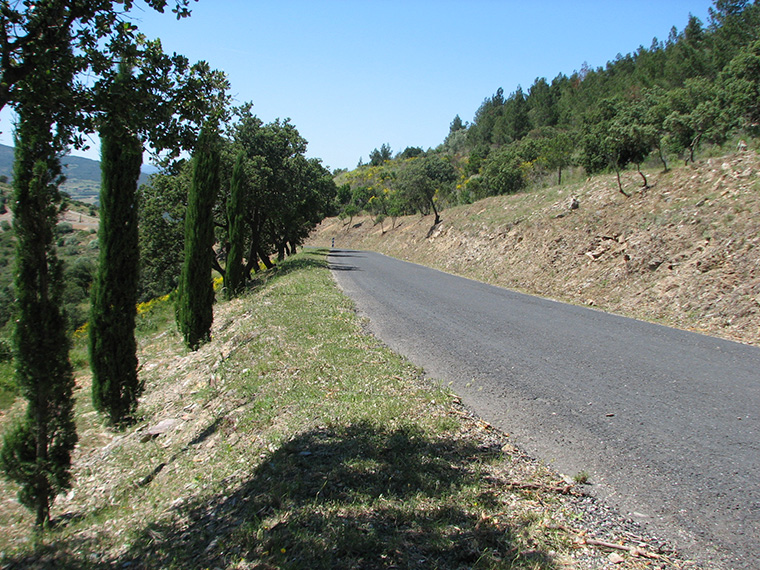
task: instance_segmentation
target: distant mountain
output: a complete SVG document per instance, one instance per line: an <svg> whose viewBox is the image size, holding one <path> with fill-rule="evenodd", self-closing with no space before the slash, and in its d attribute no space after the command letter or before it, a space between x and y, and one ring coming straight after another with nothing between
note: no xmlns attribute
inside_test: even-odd
<svg viewBox="0 0 760 570"><path fill-rule="evenodd" d="M73 156L65 156L62 161L66 178L63 188L73 199L91 203L97 203L98 199L101 178L100 165L99 161ZM10 181L12 177L14 148L9 146L0 144L0 176L7 176ZM143 184L147 182L149 173L156 172L154 168L148 166L143 168L139 183Z"/></svg>

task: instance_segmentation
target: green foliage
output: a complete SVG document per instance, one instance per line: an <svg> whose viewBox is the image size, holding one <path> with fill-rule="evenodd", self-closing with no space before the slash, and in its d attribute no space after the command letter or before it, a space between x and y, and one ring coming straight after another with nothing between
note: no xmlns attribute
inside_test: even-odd
<svg viewBox="0 0 760 570"><path fill-rule="evenodd" d="M343 209L342 213L343 219L349 218L348 224L350 224L354 216L359 215L360 211L354 204L349 204Z"/></svg>
<svg viewBox="0 0 760 570"><path fill-rule="evenodd" d="M176 167L174 172L168 172L153 175L149 184L141 187L139 191L139 231L140 269L139 300L144 301L170 293L177 288L181 269L184 247L185 214L192 171L192 162L186 162Z"/></svg>
<svg viewBox="0 0 760 570"><path fill-rule="evenodd" d="M245 155L242 151L238 156L232 174L230 185L230 197L227 204L227 215L229 227L229 252L226 264L226 270L224 275L226 294L231 298L239 292L244 282L243 250L245 237L244 214L245 189L244 182Z"/></svg>
<svg viewBox="0 0 760 570"><path fill-rule="evenodd" d="M440 150L450 155L464 155L469 148L466 127L452 132L450 132L439 149Z"/></svg>
<svg viewBox="0 0 760 570"><path fill-rule="evenodd" d="M93 282L89 337L89 350L92 373L92 398L95 409L106 415L110 424L122 425L133 420L142 388L137 373L136 341L134 336L138 279L138 222L136 194L142 159L142 143L123 122L122 112L129 104L125 101L119 101L119 109L114 108L101 131L101 160L102 174L99 235L100 253L97 273ZM130 74L129 67L122 66L120 79L126 80ZM121 80L114 87L121 87Z"/></svg>
<svg viewBox="0 0 760 570"><path fill-rule="evenodd" d="M406 147L398 156L399 159L404 160L417 157L422 156L424 153L423 149L419 147Z"/></svg>
<svg viewBox="0 0 760 570"><path fill-rule="evenodd" d="M49 506L60 492L71 487L70 454L77 440L73 420L62 425L58 421L62 416L54 416L46 426L48 434L56 434L48 438L45 457L41 458L37 450L38 439L36 419L28 412L26 416L10 425L3 435L3 445L0 451L0 465L8 479L16 482L20 485L19 502L29 509L37 512L37 526L46 525L48 521Z"/></svg>
<svg viewBox="0 0 760 570"><path fill-rule="evenodd" d="M365 208L374 194L374 190L371 186L363 185L364 186L359 186L353 189L351 199L352 204L360 211Z"/></svg>
<svg viewBox="0 0 760 570"><path fill-rule="evenodd" d="M211 275L214 252L213 247L214 241L213 208L219 185L219 140L215 128L209 125L201 132L193 162L193 176L191 185L185 222L185 238L184 259L180 278L177 303L177 316L178 326L188 347L195 351L204 341L209 341L213 315L214 289Z"/></svg>
<svg viewBox="0 0 760 570"><path fill-rule="evenodd" d="M702 143L721 144L736 126L752 131L760 120L760 71L760 4L743 1L716 0L707 29L692 15L681 33L674 27L666 43L654 39L649 49L641 47L633 54L619 55L603 68L592 69L586 66L568 77L560 73L550 84L545 78L536 78L526 97L519 87L507 98L501 88L492 96L484 100L467 130L467 144L470 154L465 173L470 176L478 175L490 150L518 143L549 126L564 134L551 142L545 140L537 155L525 157L521 148L516 151L534 167L557 169L558 175L575 160L590 173L609 168L619 171L629 164L639 165L655 149L666 170L668 152L692 162ZM451 140L454 131L450 130L442 151L456 154ZM484 182L473 180L472 185L480 195L488 192ZM517 181L517 171L513 163L507 178ZM573 157L572 146L579 144L577 156ZM496 174L492 160L491 179Z"/></svg>
<svg viewBox="0 0 760 570"><path fill-rule="evenodd" d="M466 166L465 171L466 174L472 176L477 175L480 171L484 162L490 153L491 149L488 145L482 144L473 149L469 156L469 159Z"/></svg>
<svg viewBox="0 0 760 570"><path fill-rule="evenodd" d="M726 139L730 119L727 114L727 110L721 103L722 92L718 86L706 79L694 79L686 82L684 87L672 90L668 95L669 113L664 122L664 128L666 132L666 142L669 148L680 155L684 156L686 162L694 161L696 152L703 141L718 143Z"/></svg>
<svg viewBox="0 0 760 570"><path fill-rule="evenodd" d="M566 131L554 130L550 130L546 137L541 140L541 149L540 156L549 170L556 170L558 175L557 184L561 185L563 169L573 164L573 155L575 148L575 141L571 134Z"/></svg>
<svg viewBox="0 0 760 570"><path fill-rule="evenodd" d="M734 111L735 115L741 117L746 125L760 124L760 41L755 41L743 49L728 65L723 72L722 78L727 94L727 98Z"/></svg>
<svg viewBox="0 0 760 570"><path fill-rule="evenodd" d="M14 263L13 259L16 246L13 233L12 228L0 232L0 328L4 327L11 317L14 309L15 294L13 292L13 269Z"/></svg>
<svg viewBox="0 0 760 570"><path fill-rule="evenodd" d="M205 61L191 65L185 56L164 54L159 40L151 41L140 35L136 26L123 16L135 6L132 0L117 5L113 2L80 2L73 4L66 0L53 0L43 3L14 3L3 7L0 17L7 36L0 49L3 63L3 80L0 84L0 108L9 103L15 107L24 95L17 85L31 75L65 68L70 80L67 90L58 90L57 95L66 99L66 104L56 110L56 124L82 133L93 132L99 128L100 117L112 98L111 86L118 72L113 68L113 62L129 57L135 65L136 72L125 90L131 93L132 114L131 121L135 131L151 141L151 147L157 152L167 151L171 159L184 149L192 148L199 126L206 117L225 118L229 98L226 94L228 83L223 73L211 70ZM51 65L50 56L52 49L69 48L77 48L77 57L60 58ZM189 16L189 0L174 0L174 11L179 16ZM166 0L147 0L147 6L161 12L170 3ZM84 139L70 130L68 142L82 147ZM55 83L47 76L48 83L38 95L43 98Z"/></svg>
<svg viewBox="0 0 760 570"><path fill-rule="evenodd" d="M370 166L379 166L392 158L392 152L390 146L387 144L383 144L379 149L375 149L371 152L369 156L370 160Z"/></svg>
<svg viewBox="0 0 760 570"><path fill-rule="evenodd" d="M454 182L457 178L456 171L449 161L437 155L432 155L423 158L411 159L398 176L398 189L404 195L406 202L412 205L420 211L425 212L433 211L436 224L440 222L439 210L436 205L439 196L450 194Z"/></svg>
<svg viewBox="0 0 760 570"><path fill-rule="evenodd" d="M62 222L56 225L55 231L56 235L61 236L67 234L73 233L73 225L67 222Z"/></svg>
<svg viewBox="0 0 760 570"><path fill-rule="evenodd" d="M48 524L50 504L58 493L70 486L71 453L77 440L73 414L73 398L74 378L68 357L69 343L61 310L62 270L53 245L54 231L62 198L58 188L61 170L49 117L44 113L50 108L42 107L32 98L19 109L14 176L14 229L18 241L15 288L17 300L16 324L13 339L16 367L16 381L22 396L28 401L25 417L5 434L0 459L5 475L20 486L19 497L22 503L36 513L36 526L42 527Z"/></svg>
<svg viewBox="0 0 760 570"><path fill-rule="evenodd" d="M525 187L526 183L524 172L522 166L523 162L513 146L491 153L483 168L483 185L489 195L511 194L519 191Z"/></svg>
<svg viewBox="0 0 760 570"><path fill-rule="evenodd" d="M467 125L463 122L458 114L457 114L452 121L450 125L449 133L450 135L459 131L467 128Z"/></svg>
<svg viewBox="0 0 760 570"><path fill-rule="evenodd" d="M96 268L90 259L83 257L78 257L73 264L67 267L65 273L66 283L78 291L81 295L76 297L76 300L88 298L90 294L92 285L96 274Z"/></svg>
<svg viewBox="0 0 760 570"><path fill-rule="evenodd" d="M338 204L343 205L348 204L352 197L352 192L350 184L343 184L337 188L337 194L336 196Z"/></svg>
<svg viewBox="0 0 760 570"><path fill-rule="evenodd" d="M14 173L14 230L18 241L15 288L17 302L14 347L18 388L29 403L25 419L6 437L2 454L6 474L21 486L21 501L35 510L38 527L48 523L49 505L57 493L69 486L70 453L76 441L72 412L73 377L68 357L69 346L62 306L74 306L63 286L63 268L53 245L58 215L65 205L59 190L61 167L58 159L70 145L83 145L83 135L102 125L102 116L111 110L110 105L129 101L130 127L151 142L153 149L179 153L194 138L201 118L224 116L227 102L225 75L210 70L205 62L191 66L185 57L164 55L159 41L147 41L123 15L134 7L131 0L116 5L112 2L77 2L53 0L41 3L4 3L0 17L5 36L0 49L3 63L0 90L0 108L10 103L19 115L16 163ZM117 87L112 61L132 59L138 71ZM178 17L187 15L189 0L174 0L174 10ZM162 12L167 0L148 0L147 6ZM60 238L72 255L79 252L69 236ZM137 275L134 265L128 280ZM70 228L62 226L63 233L70 234ZM135 255L136 242L128 254Z"/></svg>
<svg viewBox="0 0 760 570"><path fill-rule="evenodd" d="M218 199L210 210L213 214L218 255L211 257L211 266L229 281L228 269L233 272L239 258L241 264L240 285L254 271L259 271L259 262L272 267L270 257L275 251L281 256L294 252L312 230L329 212L334 214L337 189L330 173L317 159L305 159L306 142L289 121L278 121L265 125L252 112L249 104L235 110L237 120L227 127L225 139L220 141L219 158L222 166L220 173ZM142 188L140 206L141 298L145 300L169 293L177 286L182 263L187 196L192 179L190 165L180 165L152 177L150 185ZM343 188L342 200L350 201L350 185Z"/></svg>
<svg viewBox="0 0 760 570"><path fill-rule="evenodd" d="M334 202L337 190L331 174L317 159L305 159L306 141L288 120L265 124L252 114L250 104L235 110L239 120L228 128L229 139L225 153L230 168L239 153L244 153L244 209L246 274L258 269L258 260L271 267L270 255L277 251L279 259L294 251L328 212L334 212ZM220 210L217 217L217 225L229 229L225 214ZM226 194L220 202L224 205L231 197ZM216 265L217 270L225 272L220 263Z"/></svg>

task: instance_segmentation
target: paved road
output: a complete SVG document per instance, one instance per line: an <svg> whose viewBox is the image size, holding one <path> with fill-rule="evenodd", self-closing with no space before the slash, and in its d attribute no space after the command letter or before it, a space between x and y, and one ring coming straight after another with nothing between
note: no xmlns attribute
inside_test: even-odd
<svg viewBox="0 0 760 570"><path fill-rule="evenodd" d="M760 565L760 349L525 295L454 276L373 253L333 250L328 260L339 285L356 303L359 311L369 317L371 330L391 347L425 369L428 374L448 384L483 418L510 434L516 444L570 476L585 470L591 475L592 491L673 541L688 555L707 562L708 567L757 569Z"/></svg>

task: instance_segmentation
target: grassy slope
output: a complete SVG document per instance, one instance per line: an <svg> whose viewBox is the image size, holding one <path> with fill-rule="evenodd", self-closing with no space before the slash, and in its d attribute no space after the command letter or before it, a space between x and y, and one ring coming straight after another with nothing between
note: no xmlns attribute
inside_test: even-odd
<svg viewBox="0 0 760 570"><path fill-rule="evenodd" d="M423 379L421 372L367 335L350 302L338 291L325 265L324 250L301 255L262 275L245 297L216 305L213 340L195 353L186 352L173 328L171 304L162 300L143 310L139 320L141 376L147 383L138 425L119 435L106 430L90 406L87 374L79 372L77 409L80 442L75 461L76 487L54 504L55 527L36 548L30 536L31 515L15 503L11 484L0 483L3 501L0 511L0 566L14 568L215 568L565 568L604 568L611 552L589 545L589 537L630 544L631 536L604 514L604 527L578 507L591 501L510 445L507 437L465 413L453 395ZM655 561L623 552L622 568L681 568L680 562L661 557ZM166 427L159 435L149 435L162 421ZM81 338L73 358L81 364Z"/></svg>
<svg viewBox="0 0 760 570"><path fill-rule="evenodd" d="M618 192L614 176L597 176L586 181L516 195L495 197L442 212L443 222L430 233L431 217L410 216L398 220L395 229L387 219L382 228L367 218L355 218L350 227L337 219L326 220L311 238L312 245L329 246L334 237L337 248L370 249L506 287L570 302L596 306L602 309L760 346L760 156L750 152L705 160L688 167L678 167L665 174L655 170L647 175L653 187L628 199ZM635 172L623 175L629 191L641 182ZM571 196L577 197L581 207L571 211L568 206Z"/></svg>

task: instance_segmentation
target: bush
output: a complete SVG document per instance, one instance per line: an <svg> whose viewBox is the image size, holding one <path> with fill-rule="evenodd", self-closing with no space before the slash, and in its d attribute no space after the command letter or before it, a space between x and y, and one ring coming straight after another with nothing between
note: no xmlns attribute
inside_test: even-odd
<svg viewBox="0 0 760 570"><path fill-rule="evenodd" d="M526 183L523 170L521 166L522 162L519 156L510 148L506 148L496 153L492 153L487 160L483 168L484 171L483 182L491 195L498 195L516 193L525 187Z"/></svg>
<svg viewBox="0 0 760 570"><path fill-rule="evenodd" d="M61 222L56 226L55 230L57 235L59 236L70 233L74 232L72 224L65 222Z"/></svg>
<svg viewBox="0 0 760 570"><path fill-rule="evenodd" d="M84 324L88 322L89 316L89 310L80 303L69 302L64 305L64 311L66 319L67 332L73 332L82 327Z"/></svg>

